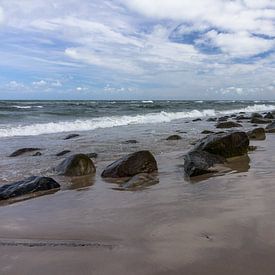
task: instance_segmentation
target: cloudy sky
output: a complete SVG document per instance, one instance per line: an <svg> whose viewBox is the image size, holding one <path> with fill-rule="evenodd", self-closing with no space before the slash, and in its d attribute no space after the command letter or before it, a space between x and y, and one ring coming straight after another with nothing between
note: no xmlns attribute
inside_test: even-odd
<svg viewBox="0 0 275 275"><path fill-rule="evenodd" d="M0 0L0 98L7 99L191 99L275 99L275 0L121 0Z"/></svg>

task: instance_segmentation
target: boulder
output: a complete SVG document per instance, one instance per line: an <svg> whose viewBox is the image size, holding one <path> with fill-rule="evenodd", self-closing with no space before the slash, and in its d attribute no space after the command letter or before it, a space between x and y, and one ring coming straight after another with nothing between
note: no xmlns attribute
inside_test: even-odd
<svg viewBox="0 0 275 275"><path fill-rule="evenodd" d="M170 141L171 140L178 140L182 139L182 137L178 135L172 135L168 137L165 139Z"/></svg>
<svg viewBox="0 0 275 275"><path fill-rule="evenodd" d="M206 120L206 121L210 122L214 122L218 119L215 117L211 117Z"/></svg>
<svg viewBox="0 0 275 275"><path fill-rule="evenodd" d="M224 117L219 117L218 120L220 122L224 122L228 120L229 116L222 116Z"/></svg>
<svg viewBox="0 0 275 275"><path fill-rule="evenodd" d="M200 118L195 118L197 119L193 119L192 122L202 121L202 119Z"/></svg>
<svg viewBox="0 0 275 275"><path fill-rule="evenodd" d="M42 153L38 151L39 152L34 153L33 156L41 156L42 154Z"/></svg>
<svg viewBox="0 0 275 275"><path fill-rule="evenodd" d="M23 148L19 149L15 151L11 154L10 153L9 157L15 157L21 155L25 153L30 152L41 150L40 148Z"/></svg>
<svg viewBox="0 0 275 275"><path fill-rule="evenodd" d="M70 150L64 150L56 154L56 156L62 156L71 152Z"/></svg>
<svg viewBox="0 0 275 275"><path fill-rule="evenodd" d="M88 175L93 173L97 170L96 169L92 161L87 155L83 154L77 154L69 157L64 160L55 168L56 172L60 175L71 176L79 176Z"/></svg>
<svg viewBox="0 0 275 275"><path fill-rule="evenodd" d="M192 177L214 172L214 170L208 170L216 164L222 164L226 162L226 159L221 156L216 155L203 151L192 151L185 155L184 160L184 170L185 176L190 177Z"/></svg>
<svg viewBox="0 0 275 275"><path fill-rule="evenodd" d="M16 182L9 184L4 185L0 187L0 200L3 200L24 195L29 194L40 191L45 191L53 189L60 188L60 186L54 179L47 177L39 177L33 176L28 178L21 181Z"/></svg>
<svg viewBox="0 0 275 275"><path fill-rule="evenodd" d="M273 122L269 119L255 117L253 117L250 122L254 124L267 124Z"/></svg>
<svg viewBox="0 0 275 275"><path fill-rule="evenodd" d="M226 158L243 155L247 153L249 144L249 139L246 133L239 131L235 131L237 132L232 132L220 134L213 134L206 137L201 140L195 145L194 150L197 151L205 151L209 153L219 155Z"/></svg>
<svg viewBox="0 0 275 275"><path fill-rule="evenodd" d="M228 121L226 122L221 122L216 125L216 128L229 128L238 127L242 127L242 125L233 121Z"/></svg>
<svg viewBox="0 0 275 275"><path fill-rule="evenodd" d="M263 116L261 114L257 113L252 113L251 118L263 118Z"/></svg>
<svg viewBox="0 0 275 275"><path fill-rule="evenodd" d="M274 115L270 112L268 112L264 117L264 118L269 119L274 119Z"/></svg>
<svg viewBox="0 0 275 275"><path fill-rule="evenodd" d="M200 133L203 134L211 134L215 132L208 130L204 130Z"/></svg>
<svg viewBox="0 0 275 275"><path fill-rule="evenodd" d="M154 171L158 170L157 165L157 163L153 155L148 151L139 151L125 156L119 159L106 167L102 173L101 176L105 178L111 178L130 177L140 173L150 173Z"/></svg>
<svg viewBox="0 0 275 275"><path fill-rule="evenodd" d="M262 128L256 128L248 132L247 133L247 134L249 138L249 139L258 140L264 140L266 139L265 130Z"/></svg>
<svg viewBox="0 0 275 275"><path fill-rule="evenodd" d="M239 115L238 117L237 115L235 119L238 120L247 120L251 119L251 117L242 115Z"/></svg>
<svg viewBox="0 0 275 275"><path fill-rule="evenodd" d="M156 184L159 182L158 178L154 175L147 173L142 173L138 174L129 179L127 182L122 185L122 188L127 189L131 189L140 188Z"/></svg>
<svg viewBox="0 0 275 275"><path fill-rule="evenodd" d="M275 133L275 122L271 122L273 123L268 124L265 129L266 132L269 133Z"/></svg>
<svg viewBox="0 0 275 275"><path fill-rule="evenodd" d="M81 135L78 134L70 134L68 135L63 139L66 140L78 137Z"/></svg>

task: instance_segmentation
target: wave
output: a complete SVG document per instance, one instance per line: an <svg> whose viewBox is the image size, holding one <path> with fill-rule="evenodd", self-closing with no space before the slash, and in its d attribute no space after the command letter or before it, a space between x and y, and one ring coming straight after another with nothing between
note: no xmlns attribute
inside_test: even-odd
<svg viewBox="0 0 275 275"><path fill-rule="evenodd" d="M154 103L154 101L150 100L143 100L142 103Z"/></svg>
<svg viewBox="0 0 275 275"><path fill-rule="evenodd" d="M248 113L266 111L270 111L275 109L275 105L267 105L264 104L260 105L254 105L239 109L223 111L218 111L213 109L184 111L182 112L162 112L131 116L131 115L102 117L89 119L79 119L72 121L65 121L45 123L39 123L21 126L7 127L0 129L0 137L23 136L29 136L64 132L93 130L101 128L109 128L119 126L134 125L156 123L170 122L174 120L181 119L205 117L236 113L241 112L246 112Z"/></svg>
<svg viewBox="0 0 275 275"><path fill-rule="evenodd" d="M19 109L30 109L33 107L31 106L23 106L13 105L12 107Z"/></svg>

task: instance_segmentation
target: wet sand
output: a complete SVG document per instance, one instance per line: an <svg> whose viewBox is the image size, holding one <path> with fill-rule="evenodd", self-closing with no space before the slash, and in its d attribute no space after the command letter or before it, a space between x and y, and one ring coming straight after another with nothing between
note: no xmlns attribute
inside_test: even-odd
<svg viewBox="0 0 275 275"><path fill-rule="evenodd" d="M275 135L267 135L267 141L251 142L259 148L249 154L249 158L233 162L231 166L234 170L225 174L190 182L184 180L181 166L183 151L170 151L156 155L159 167L159 183L142 190L130 191L115 191L117 184L104 181L100 178L100 172L109 161L103 159L97 162L98 173L93 179L74 182L74 185L64 183L61 191L51 194L7 205L2 205L0 213L0 274L109 274L226 274L258 274L273 275L275 271L275 179L274 165L275 161Z"/></svg>

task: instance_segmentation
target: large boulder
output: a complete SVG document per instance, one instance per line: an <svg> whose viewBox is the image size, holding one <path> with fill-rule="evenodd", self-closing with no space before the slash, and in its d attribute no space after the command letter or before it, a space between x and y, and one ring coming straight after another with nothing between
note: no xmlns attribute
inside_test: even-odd
<svg viewBox="0 0 275 275"><path fill-rule="evenodd" d="M106 167L102 173L101 176L105 178L111 178L130 177L140 173L150 173L157 170L157 163L153 155L148 151L139 151L125 156L119 159Z"/></svg>
<svg viewBox="0 0 275 275"><path fill-rule="evenodd" d="M26 153L35 151L39 151L41 149L39 148L27 147L29 148L22 148L15 151L11 154L10 153L9 157L14 157L19 156Z"/></svg>
<svg viewBox="0 0 275 275"><path fill-rule="evenodd" d="M267 124L272 122L272 120L264 118L252 117L251 121L249 122L256 124Z"/></svg>
<svg viewBox="0 0 275 275"><path fill-rule="evenodd" d="M239 131L235 131L237 132L232 132L220 134L213 134L208 136L201 140L195 145L194 150L199 151L205 151L209 153L219 155L226 158L243 155L247 153L249 144L249 139L246 133Z"/></svg>
<svg viewBox="0 0 275 275"><path fill-rule="evenodd" d="M258 140L264 140L266 139L265 130L262 128L256 128L248 132L247 133L247 134L249 138L249 139Z"/></svg>
<svg viewBox="0 0 275 275"><path fill-rule="evenodd" d="M3 200L23 195L29 194L40 191L44 191L53 189L60 188L60 186L54 179L47 177L39 177L33 176L24 180L4 185L0 187L0 200Z"/></svg>
<svg viewBox="0 0 275 275"><path fill-rule="evenodd" d="M166 140L170 141L173 140L178 140L182 139L182 137L178 135L174 134L176 135L172 135L166 138Z"/></svg>
<svg viewBox="0 0 275 275"><path fill-rule="evenodd" d="M242 127L242 125L233 121L228 121L226 122L221 122L216 125L216 128L231 128L238 127Z"/></svg>
<svg viewBox="0 0 275 275"><path fill-rule="evenodd" d="M69 157L62 161L55 169L58 173L59 175L72 176L79 176L88 175L93 173L97 170L96 169L92 161L87 155L83 154L77 154Z"/></svg>
<svg viewBox="0 0 275 275"><path fill-rule="evenodd" d="M264 118L269 119L274 119L274 115L270 112L268 112L264 117Z"/></svg>
<svg viewBox="0 0 275 275"><path fill-rule="evenodd" d="M185 176L190 177L198 176L212 172L214 172L214 170L210 170L210 168L214 166L216 164L222 164L226 162L226 159L221 156L208 153L209 152L201 151L190 151L189 153L185 155L184 160L184 168Z"/></svg>
<svg viewBox="0 0 275 275"><path fill-rule="evenodd" d="M273 123L268 124L265 129L266 132L269 133L275 133L275 122L271 122Z"/></svg>
<svg viewBox="0 0 275 275"><path fill-rule="evenodd" d="M252 113L251 118L263 118L263 116L261 114L257 113Z"/></svg>

